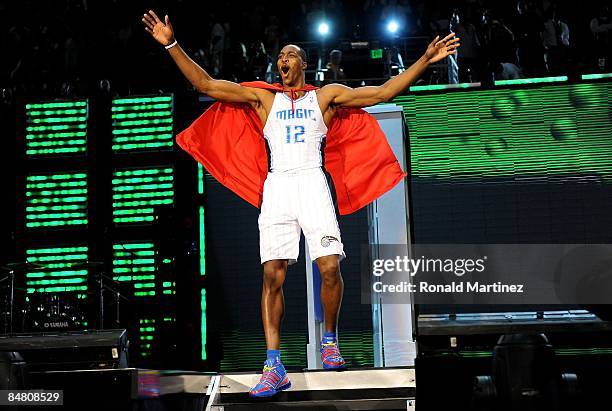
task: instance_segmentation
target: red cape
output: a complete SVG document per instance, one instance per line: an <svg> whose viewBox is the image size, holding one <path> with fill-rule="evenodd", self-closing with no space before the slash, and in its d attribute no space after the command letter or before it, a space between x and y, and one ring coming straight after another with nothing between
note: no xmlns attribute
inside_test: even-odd
<svg viewBox="0 0 612 411"><path fill-rule="evenodd" d="M186 129L177 135L177 144L203 165L212 176L243 199L257 207L261 207L263 187L268 171L268 162L261 121L250 105L216 102ZM329 127L324 150L324 166L332 178L337 196L338 208L341 215L350 214L367 205L395 186L406 174L402 170L375 118L362 109L338 109ZM278 92L283 90L282 86L259 82L248 82L241 85L266 89ZM313 90L317 87L306 86L304 90Z"/></svg>

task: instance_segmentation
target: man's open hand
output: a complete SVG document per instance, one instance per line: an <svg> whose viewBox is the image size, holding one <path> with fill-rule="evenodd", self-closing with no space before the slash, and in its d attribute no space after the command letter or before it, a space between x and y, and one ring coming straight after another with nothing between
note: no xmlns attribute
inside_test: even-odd
<svg viewBox="0 0 612 411"><path fill-rule="evenodd" d="M425 57L429 63L434 63L443 59L452 54L456 54L456 50L460 45L458 37L454 37L456 33L451 33L441 40L440 41L438 35L429 45L425 53Z"/></svg>
<svg viewBox="0 0 612 411"><path fill-rule="evenodd" d="M174 40L174 35L172 27L169 20L168 15L165 16L165 22L161 21L158 17L153 10L149 10L149 12L144 14L142 21L145 25L145 30L151 34L153 38L161 44L165 46L171 44Z"/></svg>

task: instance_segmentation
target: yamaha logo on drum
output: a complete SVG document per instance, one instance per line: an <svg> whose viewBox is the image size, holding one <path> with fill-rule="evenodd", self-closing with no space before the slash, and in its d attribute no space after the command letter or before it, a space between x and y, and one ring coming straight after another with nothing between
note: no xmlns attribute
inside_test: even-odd
<svg viewBox="0 0 612 411"><path fill-rule="evenodd" d="M44 328L67 328L71 325L66 321L61 321L63 322L46 322L43 324Z"/></svg>

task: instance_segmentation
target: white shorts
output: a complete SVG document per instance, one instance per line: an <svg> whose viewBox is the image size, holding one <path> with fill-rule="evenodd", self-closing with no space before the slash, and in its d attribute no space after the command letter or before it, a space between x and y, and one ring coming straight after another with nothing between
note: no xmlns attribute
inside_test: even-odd
<svg viewBox="0 0 612 411"><path fill-rule="evenodd" d="M335 211L326 177L321 167L289 172L269 172L264 184L262 205L258 221L260 236L260 254L262 264L267 261L277 259L288 259L290 264L296 263L299 253L299 242L302 229L308 245L310 256L313 261L322 256L338 254L342 260L345 256Z"/></svg>

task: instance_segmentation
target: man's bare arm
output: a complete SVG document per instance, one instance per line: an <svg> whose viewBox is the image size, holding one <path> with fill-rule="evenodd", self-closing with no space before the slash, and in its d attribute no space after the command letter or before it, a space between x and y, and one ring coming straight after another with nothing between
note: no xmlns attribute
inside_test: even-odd
<svg viewBox="0 0 612 411"><path fill-rule="evenodd" d="M218 100L228 102L241 102L254 104L259 101L258 95L255 88L244 87L231 81L213 79L206 71L190 58L178 44L177 44L168 49L170 55L183 74L188 80L198 91ZM152 9L142 17L146 31L150 33L154 39L164 46L172 44L175 40L172 26L167 15L165 17L165 23L160 20Z"/></svg>
<svg viewBox="0 0 612 411"><path fill-rule="evenodd" d="M458 46L459 48L459 38L453 38L455 33L451 33L443 39L438 41L439 36L434 39L429 45L425 54L405 71L389 80L380 86L369 86L356 88L352 88L338 84L331 84L323 87L321 91L330 96L330 101L332 105L340 107L366 107L390 100L399 94L418 79L429 65L438 61L446 57L451 54L455 54Z"/></svg>

